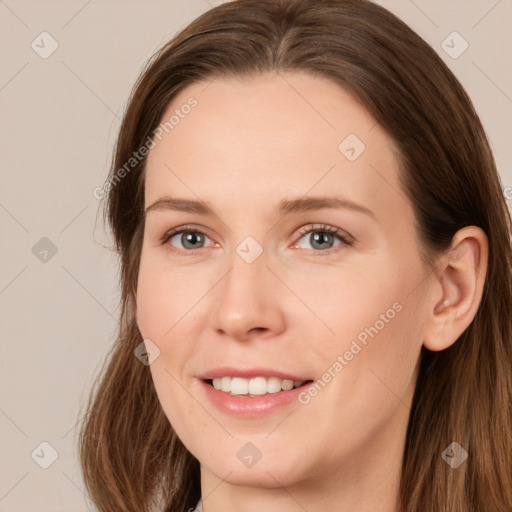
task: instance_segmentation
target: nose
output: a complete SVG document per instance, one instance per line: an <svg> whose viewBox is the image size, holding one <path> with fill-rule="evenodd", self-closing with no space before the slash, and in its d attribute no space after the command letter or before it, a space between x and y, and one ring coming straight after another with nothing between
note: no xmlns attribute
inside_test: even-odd
<svg viewBox="0 0 512 512"><path fill-rule="evenodd" d="M246 261L235 252L231 261L231 268L216 288L215 310L212 316L213 325L217 333L237 341L248 341L252 339L263 339L272 338L280 334L285 329L285 317L283 309L283 286L267 265L268 262L264 252L254 261L250 263Z"/></svg>

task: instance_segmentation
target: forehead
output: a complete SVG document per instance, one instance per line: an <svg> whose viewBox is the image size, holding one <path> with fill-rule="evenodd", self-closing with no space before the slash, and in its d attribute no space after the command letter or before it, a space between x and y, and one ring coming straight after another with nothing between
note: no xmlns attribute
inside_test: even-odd
<svg viewBox="0 0 512 512"><path fill-rule="evenodd" d="M338 193L349 199L390 211L403 208L404 194L399 191L398 162L392 141L371 116L349 93L328 79L301 73L277 73L241 79L220 77L208 82L194 83L179 93L168 107L162 118L159 138L155 138L156 145L148 155L146 182L146 205L164 194L206 200L215 205L216 201L238 202L240 207L262 209L266 203L277 202L284 197L301 196L310 192L314 195Z"/></svg>

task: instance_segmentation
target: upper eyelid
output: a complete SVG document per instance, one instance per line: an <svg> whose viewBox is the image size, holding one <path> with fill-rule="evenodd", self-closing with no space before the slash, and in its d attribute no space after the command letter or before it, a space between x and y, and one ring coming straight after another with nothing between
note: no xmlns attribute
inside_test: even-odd
<svg viewBox="0 0 512 512"><path fill-rule="evenodd" d="M185 225L179 227L173 228L167 231L163 234L162 238L167 237L167 236L172 237L178 234L182 234L184 232L198 232L204 234L210 238L213 238L209 234L209 229L200 226L190 225Z"/></svg>

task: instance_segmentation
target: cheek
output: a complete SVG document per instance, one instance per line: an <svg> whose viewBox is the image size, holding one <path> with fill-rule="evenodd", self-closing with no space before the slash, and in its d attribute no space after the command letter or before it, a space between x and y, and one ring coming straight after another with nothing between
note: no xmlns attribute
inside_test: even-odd
<svg viewBox="0 0 512 512"><path fill-rule="evenodd" d="M344 410L347 404L352 403L351 410L359 410L361 416L367 410L391 405L386 399L396 403L396 395L402 397L414 379L414 374L422 343L422 327L421 292L419 288L413 293L423 274L419 261L394 255L373 264L359 268L341 269L338 279L333 279L333 269L315 275L315 287L311 286L311 279L304 276L300 291L305 301L316 314L317 319L311 316L309 334L303 337L314 339L315 343L305 343L301 351L305 360L312 361L314 366L320 372L319 379L327 384L321 391L324 397ZM305 322L297 317L298 324Z"/></svg>
<svg viewBox="0 0 512 512"><path fill-rule="evenodd" d="M186 325L194 314L202 298L208 290L208 284L205 280L204 273L199 272L195 274L181 272L169 267L163 258L146 256L142 254L137 290L137 322L143 336L157 340L169 340Z"/></svg>
<svg viewBox="0 0 512 512"><path fill-rule="evenodd" d="M364 351L371 345L382 344L387 337L392 344L400 340L388 335L402 320L402 311L406 304L408 287L402 271L396 263L396 272L384 261L365 265L335 268L331 266L323 268L319 267L313 272L286 276L287 282L293 282L294 293L301 299L303 304L298 304L295 311L288 311L295 320L289 323L300 325L309 332L300 338L310 358L323 366L336 359L338 355L350 350L355 339ZM348 359L352 357L349 352ZM358 350L355 346L354 352Z"/></svg>
<svg viewBox="0 0 512 512"><path fill-rule="evenodd" d="M318 390L302 396L303 411L301 418L301 427L304 431L315 432L315 436L307 441L334 466L341 453L348 455L354 450L359 449L385 429L394 415L400 415L405 423L409 412L416 378L421 339L416 305L399 287L391 286L385 294L383 287L377 292L368 293L367 288L359 288L358 292L364 300L356 304L352 302L340 302L341 292L333 298L340 304L347 304L347 307L340 306L325 318L335 330L337 335L325 339L330 341L322 343L305 355L307 359L314 360L316 367L320 370ZM336 449L325 445L322 439L340 439Z"/></svg>
<svg viewBox="0 0 512 512"><path fill-rule="evenodd" d="M190 323L197 311L193 307L204 293L190 285L190 281L166 268L160 263L142 258L137 291L137 323L143 338L151 340L160 350L160 354L149 367L157 395L163 410L171 425L187 448L191 449L189 438L192 426L186 418L194 418L194 425L200 424L202 420L201 410L194 410L195 402L190 400L190 393L184 390L191 384L189 375L185 374L186 365L194 356L194 345L191 341ZM204 428L208 426L205 421Z"/></svg>
<svg viewBox="0 0 512 512"><path fill-rule="evenodd" d="M161 263L159 266L148 260L142 260L137 291L137 323L143 339L148 339L156 345L160 351L158 358L152 363L150 367L157 392L163 405L179 397L180 384L183 380L183 369L186 362L190 360L193 350L193 345L190 341L190 333L186 326L194 314L193 304L197 302L200 295L197 291L190 288L177 275L163 269ZM167 406L163 408L167 411Z"/></svg>

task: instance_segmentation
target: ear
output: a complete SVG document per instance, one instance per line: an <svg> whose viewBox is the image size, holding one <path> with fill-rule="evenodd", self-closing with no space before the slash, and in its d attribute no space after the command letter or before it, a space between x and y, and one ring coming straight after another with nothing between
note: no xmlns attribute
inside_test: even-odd
<svg viewBox="0 0 512 512"><path fill-rule="evenodd" d="M466 226L458 231L453 237L449 250L440 258L436 270L436 284L428 314L423 344L428 349L434 351L444 350L453 344L471 323L475 316L481 300L487 270L488 254L488 238L484 231L476 226Z"/></svg>

